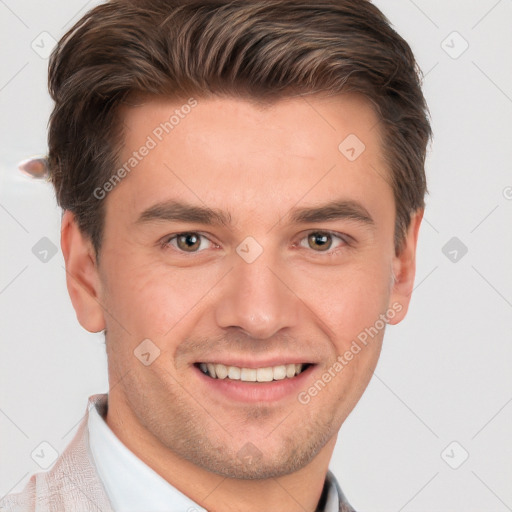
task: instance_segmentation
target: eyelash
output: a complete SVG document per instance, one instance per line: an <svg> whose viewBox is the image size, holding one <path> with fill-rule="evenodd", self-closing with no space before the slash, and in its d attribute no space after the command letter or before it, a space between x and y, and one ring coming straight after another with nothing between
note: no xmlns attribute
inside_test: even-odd
<svg viewBox="0 0 512 512"><path fill-rule="evenodd" d="M300 239L299 246L305 249L309 249L313 254L321 256L334 256L343 250L352 247L352 243L354 240L348 235L327 230L312 230L308 232ZM340 242L339 247L330 248L325 251L315 251L309 247L300 246L300 241L306 240L307 245L307 238L313 234L317 234L328 235L334 238L337 238Z"/></svg>
<svg viewBox="0 0 512 512"><path fill-rule="evenodd" d="M338 239L341 243L338 247L332 248L325 251L314 251L313 249L309 248L313 254L333 256L344 249L351 248L354 240L348 235L327 230L310 230L300 239L298 244L294 242L293 246L308 249L308 247L304 247L300 245L300 242L307 239L311 234L325 234ZM177 247L171 245L171 241L175 240L180 236L190 234L198 235L200 237L207 240L216 247L219 245L212 241L204 234L194 231L185 231L165 237L161 242L161 245L164 250L174 250L178 253L192 255L200 253L205 249L196 251L188 252L182 250Z"/></svg>

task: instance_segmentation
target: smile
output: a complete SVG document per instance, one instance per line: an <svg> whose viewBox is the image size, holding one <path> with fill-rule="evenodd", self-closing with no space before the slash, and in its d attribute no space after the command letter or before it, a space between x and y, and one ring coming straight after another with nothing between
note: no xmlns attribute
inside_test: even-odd
<svg viewBox="0 0 512 512"><path fill-rule="evenodd" d="M219 363L198 363L199 369L206 375L214 379L227 379L248 382L268 382L293 378L307 369L310 365L306 363L295 363L285 364L267 367L251 368L233 366L229 366Z"/></svg>

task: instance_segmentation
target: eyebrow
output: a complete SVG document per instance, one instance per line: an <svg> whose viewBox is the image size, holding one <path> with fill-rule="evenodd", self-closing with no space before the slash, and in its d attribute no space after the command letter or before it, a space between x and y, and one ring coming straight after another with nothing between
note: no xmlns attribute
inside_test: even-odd
<svg viewBox="0 0 512 512"><path fill-rule="evenodd" d="M191 205L183 202L175 201L165 201L154 205L143 211L135 223L144 223L161 220L164 221L171 221L194 222L207 225L220 225L227 226L231 225L231 215L227 212L206 207Z"/></svg>
<svg viewBox="0 0 512 512"><path fill-rule="evenodd" d="M135 223L139 224L148 223L154 221L170 221L193 222L206 225L232 226L232 218L229 212L207 207L192 205L179 201L170 200L155 204L142 212ZM373 226L375 222L365 207L356 201L348 200L336 200L323 205L291 209L283 218L291 224L312 223L318 223L345 219L355 221L365 225Z"/></svg>
<svg viewBox="0 0 512 512"><path fill-rule="evenodd" d="M317 223L338 220L352 220L366 225L373 226L375 222L366 208L358 202L351 200L336 200L317 207L297 208L292 209L287 216L290 223Z"/></svg>

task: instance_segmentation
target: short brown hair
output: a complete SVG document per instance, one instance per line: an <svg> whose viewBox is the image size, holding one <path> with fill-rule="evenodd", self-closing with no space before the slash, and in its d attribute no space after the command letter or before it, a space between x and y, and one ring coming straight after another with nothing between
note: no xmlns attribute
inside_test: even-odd
<svg viewBox="0 0 512 512"><path fill-rule="evenodd" d="M221 95L232 95L268 101L297 94L358 92L368 98L380 117L384 152L396 203L395 250L399 252L413 212L424 207L424 196L427 191L424 168L427 144L431 136L427 105L421 90L420 73L409 45L395 32L379 9L366 0L153 0L113 0L91 10L64 35L52 53L49 66L49 89L55 104L49 123L49 169L59 205L75 214L80 229L89 236L98 255L101 243L104 220L104 204L92 192L108 181L117 167L123 132L119 116L119 107L134 95L175 97Z"/></svg>

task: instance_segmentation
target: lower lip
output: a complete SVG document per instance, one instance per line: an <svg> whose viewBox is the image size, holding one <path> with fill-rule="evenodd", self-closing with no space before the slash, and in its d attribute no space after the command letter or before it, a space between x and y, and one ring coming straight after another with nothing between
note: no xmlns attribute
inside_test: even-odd
<svg viewBox="0 0 512 512"><path fill-rule="evenodd" d="M193 368L199 375L200 380L211 390L215 393L219 393L230 400L234 401L250 403L261 402L274 402L292 396L297 397L299 392L304 390L306 381L316 365L312 364L309 367L293 378L286 378L281 380L266 382L248 382L237 380L211 378L195 366Z"/></svg>

